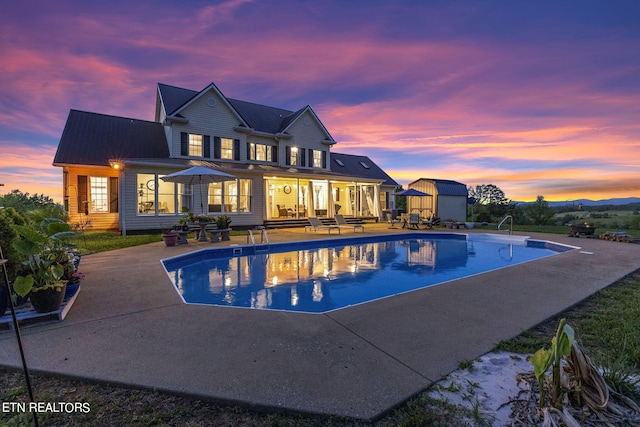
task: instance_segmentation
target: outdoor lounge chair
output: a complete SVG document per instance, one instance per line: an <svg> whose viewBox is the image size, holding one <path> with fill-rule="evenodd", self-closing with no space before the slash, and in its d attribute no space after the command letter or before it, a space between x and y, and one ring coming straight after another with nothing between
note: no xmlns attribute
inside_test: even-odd
<svg viewBox="0 0 640 427"><path fill-rule="evenodd" d="M408 228L417 229L419 228L420 218L419 214L413 214L413 213L409 215L409 217Z"/></svg>
<svg viewBox="0 0 640 427"><path fill-rule="evenodd" d="M441 221L439 217L435 216L435 214L434 214L427 220L422 220L422 224L426 226L429 229L433 229L434 226L440 225Z"/></svg>
<svg viewBox="0 0 640 427"><path fill-rule="evenodd" d="M336 213L335 217L336 223L339 227L353 227L353 229L354 233L359 227L361 229L364 234L364 226L361 224L351 224L347 222L345 218L341 215Z"/></svg>
<svg viewBox="0 0 640 427"><path fill-rule="evenodd" d="M340 233L340 227L337 225L325 225L316 217L309 217L308 220L310 224L311 225L305 226L305 232L306 232L308 228L309 230L313 229L314 231L323 230L327 230L329 234L331 234L331 230L337 230L339 235Z"/></svg>

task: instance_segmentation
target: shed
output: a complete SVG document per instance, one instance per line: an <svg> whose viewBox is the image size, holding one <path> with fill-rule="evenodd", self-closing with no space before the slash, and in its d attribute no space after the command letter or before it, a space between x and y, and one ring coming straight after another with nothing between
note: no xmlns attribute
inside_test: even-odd
<svg viewBox="0 0 640 427"><path fill-rule="evenodd" d="M437 216L444 220L449 219L462 222L466 220L468 194L466 185L456 181L439 179L421 178L407 185L409 189L415 189L432 195L432 197L407 197L407 210L423 209L422 217L429 217L432 211Z"/></svg>

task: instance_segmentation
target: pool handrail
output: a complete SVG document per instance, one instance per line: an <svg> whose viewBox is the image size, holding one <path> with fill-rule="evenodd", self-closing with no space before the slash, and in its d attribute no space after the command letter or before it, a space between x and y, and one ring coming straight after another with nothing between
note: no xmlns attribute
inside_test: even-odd
<svg viewBox="0 0 640 427"><path fill-rule="evenodd" d="M513 234L513 217L510 215L506 215L498 225L498 231L504 231L500 229L502 228L501 227L508 218L510 221L510 226L509 233L510 235Z"/></svg>

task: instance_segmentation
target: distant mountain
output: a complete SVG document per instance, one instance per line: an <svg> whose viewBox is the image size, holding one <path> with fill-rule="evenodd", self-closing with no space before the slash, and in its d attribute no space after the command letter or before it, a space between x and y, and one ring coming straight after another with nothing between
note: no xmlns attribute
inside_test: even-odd
<svg viewBox="0 0 640 427"><path fill-rule="evenodd" d="M640 197L631 197L627 198L615 198L600 200L581 199L564 201L548 201L549 207L554 207L572 205L577 206L581 204L584 206L592 206L613 205L617 206L620 205L624 205L634 203L640 203ZM521 204L525 205L535 203L533 202L520 202L516 201L513 203Z"/></svg>

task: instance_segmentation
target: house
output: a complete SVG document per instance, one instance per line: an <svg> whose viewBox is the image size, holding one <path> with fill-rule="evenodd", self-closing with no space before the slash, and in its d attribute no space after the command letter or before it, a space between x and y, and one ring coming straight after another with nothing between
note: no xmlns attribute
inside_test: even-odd
<svg viewBox="0 0 640 427"><path fill-rule="evenodd" d="M461 222L466 221L467 198L468 196L466 185L456 181L439 179L421 178L408 184L408 188L418 190L431 196L407 196L407 210L410 212L417 209L426 212L421 216L428 217L432 213L444 220L448 219Z"/></svg>
<svg viewBox="0 0 640 427"><path fill-rule="evenodd" d="M293 111L228 98L212 83L199 92L164 84L157 85L155 122L75 110L70 111L53 163L62 168L65 206L69 213L71 223L90 221L92 229L119 230L123 233L157 229L177 223L185 208L198 213L231 215L234 227L264 225L273 220L297 220L312 216L331 217L337 212L349 217L379 219L381 210L394 207L393 191L398 184L367 157L335 153L330 150L337 143L309 105ZM197 188L163 181L162 176L197 165L204 166L231 174L236 179Z"/></svg>

